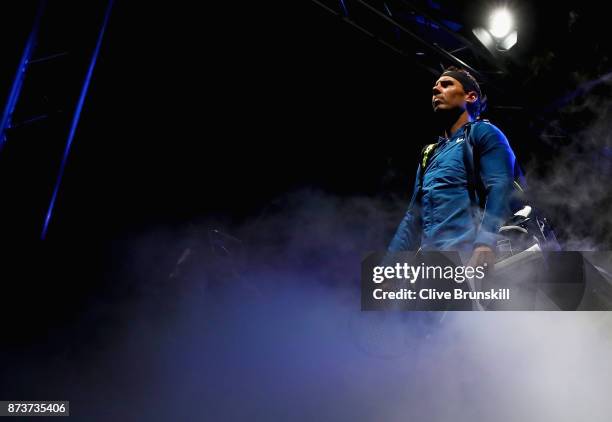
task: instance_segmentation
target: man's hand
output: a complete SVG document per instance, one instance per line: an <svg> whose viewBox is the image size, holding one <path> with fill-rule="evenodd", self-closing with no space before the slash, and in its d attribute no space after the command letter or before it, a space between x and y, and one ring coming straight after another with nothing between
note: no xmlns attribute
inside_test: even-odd
<svg viewBox="0 0 612 422"><path fill-rule="evenodd" d="M475 267L480 266L484 266L487 272L494 270L495 260L495 253L491 248L487 246L482 245L476 247L473 252L473 254L468 263L467 266Z"/></svg>

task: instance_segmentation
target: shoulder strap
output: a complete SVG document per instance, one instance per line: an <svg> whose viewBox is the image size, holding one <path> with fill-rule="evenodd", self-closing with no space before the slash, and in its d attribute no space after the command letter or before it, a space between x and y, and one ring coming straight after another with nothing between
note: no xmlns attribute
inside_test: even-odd
<svg viewBox="0 0 612 422"><path fill-rule="evenodd" d="M468 189L468 193L473 206L484 207L484 195L482 195L482 189L480 189L480 194L477 199L476 194L482 186L482 182L480 179L478 164L478 157L473 137L471 131L473 123L468 123L464 129L464 142L463 157L466 174Z"/></svg>
<svg viewBox="0 0 612 422"><path fill-rule="evenodd" d="M427 167L428 160L430 156L435 150L438 145L438 143L435 143L427 145L423 148L421 155L422 157L421 161L421 165L423 170Z"/></svg>
<svg viewBox="0 0 612 422"><path fill-rule="evenodd" d="M423 179L426 167L427 167L428 161L431 156L439 144L437 143L427 145L422 149L421 156L420 164L421 166L419 174L419 195L423 184Z"/></svg>

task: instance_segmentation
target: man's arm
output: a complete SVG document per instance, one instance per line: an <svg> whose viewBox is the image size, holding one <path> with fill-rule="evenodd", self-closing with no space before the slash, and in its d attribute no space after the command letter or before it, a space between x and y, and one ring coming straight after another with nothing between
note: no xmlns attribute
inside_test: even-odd
<svg viewBox="0 0 612 422"><path fill-rule="evenodd" d="M417 169L415 181L411 198L408 209L399 226L388 248L388 252L394 252L410 250L417 250L420 246L421 238L420 205L418 200L420 187L420 181L421 165Z"/></svg>
<svg viewBox="0 0 612 422"><path fill-rule="evenodd" d="M487 247L494 251L496 247L498 230L505 220L510 217L510 202L513 190L515 156L504 134L495 126L485 123L487 127L483 134L475 139L479 160L480 175L484 188L486 199L485 206L482 217L474 243L474 248Z"/></svg>

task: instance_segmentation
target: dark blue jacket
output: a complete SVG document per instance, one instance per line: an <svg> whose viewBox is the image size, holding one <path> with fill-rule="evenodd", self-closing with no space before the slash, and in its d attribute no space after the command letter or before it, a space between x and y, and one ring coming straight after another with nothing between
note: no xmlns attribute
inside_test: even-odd
<svg viewBox="0 0 612 422"><path fill-rule="evenodd" d="M420 247L424 250L448 250L471 251L476 245L486 245L494 249L498 238L497 232L502 223L510 217L510 203L513 190L515 163L515 156L504 134L494 125L486 121L471 122L459 129L448 139L440 138L434 153L428 160L426 169L422 169L420 163L417 173L410 205L389 246L389 251L416 250ZM470 125L470 135L483 186L481 198L484 208L474 206L469 194L464 151L466 139L465 134L466 125Z"/></svg>

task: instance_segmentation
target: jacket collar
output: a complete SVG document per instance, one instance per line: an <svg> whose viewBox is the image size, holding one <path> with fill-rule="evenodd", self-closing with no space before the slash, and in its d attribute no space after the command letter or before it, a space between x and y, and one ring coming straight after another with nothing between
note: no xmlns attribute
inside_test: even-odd
<svg viewBox="0 0 612 422"><path fill-rule="evenodd" d="M461 133L464 133L467 127L475 123L475 121L471 121L473 122L467 122L462 126L458 129L448 138L442 136L438 136L438 138L437 142L440 143L444 143L451 139L455 138L457 136Z"/></svg>

